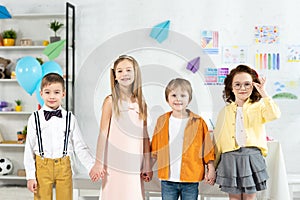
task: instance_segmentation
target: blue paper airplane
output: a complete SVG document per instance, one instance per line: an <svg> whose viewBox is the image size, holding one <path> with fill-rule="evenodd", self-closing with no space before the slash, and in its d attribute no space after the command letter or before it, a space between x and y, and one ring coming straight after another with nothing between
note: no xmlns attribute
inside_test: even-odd
<svg viewBox="0 0 300 200"><path fill-rule="evenodd" d="M5 6L0 5L0 19L5 19L12 18L12 17L8 11Z"/></svg>
<svg viewBox="0 0 300 200"><path fill-rule="evenodd" d="M160 43L161 43L165 40L167 39L169 31L170 21L171 20L168 20L166 21L154 26L151 31L150 36L151 37L156 40Z"/></svg>
<svg viewBox="0 0 300 200"><path fill-rule="evenodd" d="M200 59L200 57L197 57L193 59L194 60L189 61L186 68L194 73L199 69Z"/></svg>

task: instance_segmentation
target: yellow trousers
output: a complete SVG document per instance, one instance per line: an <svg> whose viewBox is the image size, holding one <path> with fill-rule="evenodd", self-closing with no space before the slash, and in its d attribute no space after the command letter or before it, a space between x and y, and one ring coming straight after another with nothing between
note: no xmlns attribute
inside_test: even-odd
<svg viewBox="0 0 300 200"><path fill-rule="evenodd" d="M34 194L34 200L52 200L53 196L53 185L56 189L56 200L72 200L73 189L72 184L72 173L70 160L69 156L64 156L66 157L56 159L42 158L40 156L36 156L36 170L37 184L38 182L37 189L37 193Z"/></svg>

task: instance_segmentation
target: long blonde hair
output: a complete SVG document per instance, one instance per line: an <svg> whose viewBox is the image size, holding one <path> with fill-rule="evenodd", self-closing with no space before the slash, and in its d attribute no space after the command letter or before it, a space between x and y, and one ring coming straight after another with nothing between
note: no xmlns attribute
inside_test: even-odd
<svg viewBox="0 0 300 200"><path fill-rule="evenodd" d="M143 98L142 89L141 74L139 66L137 62L133 57L125 55L122 55L115 61L113 67L110 71L110 78L112 95L113 109L114 112L116 116L119 116L120 114L118 103L120 99L120 90L116 76L115 74L117 65L122 61L126 59L132 62L134 71L134 82L132 83L131 92L132 93L131 97L131 101L137 101L139 108L139 118L143 120L147 120L147 106Z"/></svg>

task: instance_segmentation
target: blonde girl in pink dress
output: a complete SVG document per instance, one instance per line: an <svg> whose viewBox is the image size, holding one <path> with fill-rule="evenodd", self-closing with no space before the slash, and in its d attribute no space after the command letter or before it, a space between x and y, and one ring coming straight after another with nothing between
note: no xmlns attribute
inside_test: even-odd
<svg viewBox="0 0 300 200"><path fill-rule="evenodd" d="M150 161L150 143L147 128L147 107L142 94L141 75L138 63L133 57L124 55L118 58L114 63L113 67L110 74L112 94L106 97L103 104L102 113L100 124L100 130L98 138L95 164L90 173L91 181L98 181L101 177L102 181L102 186L101 199L104 200L140 200L144 199L144 192L143 181L149 182L152 178L152 171Z"/></svg>

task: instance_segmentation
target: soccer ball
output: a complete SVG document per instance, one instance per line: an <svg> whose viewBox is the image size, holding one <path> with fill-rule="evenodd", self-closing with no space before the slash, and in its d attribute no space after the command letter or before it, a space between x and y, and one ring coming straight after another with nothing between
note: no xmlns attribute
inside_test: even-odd
<svg viewBox="0 0 300 200"><path fill-rule="evenodd" d="M11 173L12 173L13 169L13 165L11 161L7 158L0 158L0 175L7 175Z"/></svg>

